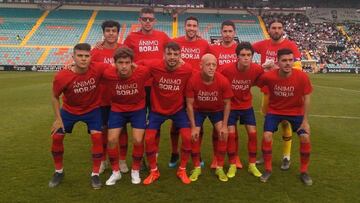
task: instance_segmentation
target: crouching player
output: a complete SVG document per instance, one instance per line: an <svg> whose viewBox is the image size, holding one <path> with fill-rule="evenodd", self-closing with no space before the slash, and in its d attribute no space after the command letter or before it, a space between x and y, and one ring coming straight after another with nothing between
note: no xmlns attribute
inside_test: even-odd
<svg viewBox="0 0 360 203"><path fill-rule="evenodd" d="M231 104L230 100L233 95L230 84L226 78L216 71L217 65L217 60L215 56L211 54L205 54L201 60L201 72L194 73L192 77L188 82L186 91L187 113L191 124L192 146L192 152L194 167L195 167L190 177L190 181L196 181L201 174L200 159L200 141L199 137L201 128L205 119L208 117L212 123L217 132L218 138L215 157L216 156L217 161L216 174L219 180L224 182L228 181L228 178L224 172L223 168L226 151L228 131L227 126Z"/></svg>
<svg viewBox="0 0 360 203"><path fill-rule="evenodd" d="M58 185L64 177L63 166L63 156L64 150L63 141L65 133L71 133L73 128L74 124L80 121L85 122L91 135L92 145L92 150L93 168L91 176L91 184L94 189L101 189L101 182L99 176L99 170L103 154L102 137L101 129L102 125L100 106L99 84L104 72L110 65L101 63L90 63L91 59L90 54L91 45L84 43L79 43L74 48L73 57L75 64L69 68L62 70L56 74L53 84L53 89L52 102L55 114L55 121L52 127L52 145L51 149L55 165L55 172L49 184L49 187L54 187ZM63 95L63 104L60 110L60 95Z"/></svg>
<svg viewBox="0 0 360 203"><path fill-rule="evenodd" d="M106 185L113 185L121 178L121 174L119 170L119 148L118 144L119 136L127 123L130 122L132 127L133 143L133 151L132 153L133 161L131 173L131 180L133 184L139 184L141 181L139 173L142 157L144 150L143 138L146 125L145 94L144 86L145 82L150 78L150 74L148 68L141 66L134 67L133 61L134 55L132 50L128 48L120 48L115 51L114 57L115 67L106 70L104 74L104 78L107 89L110 93L111 97L111 109L109 117L108 144L107 149L113 172L109 179L106 181Z"/></svg>
<svg viewBox="0 0 360 203"><path fill-rule="evenodd" d="M230 82L234 96L231 100L231 110L229 120L228 152L230 167L227 175L230 179L235 176L237 171L236 164L236 157L237 153L236 146L236 124L239 119L240 124L244 124L248 135L248 156L249 162L248 171L256 177L260 177L262 175L256 167L257 141L256 121L252 104L252 100L251 87L254 86L260 75L264 72L260 65L252 63L252 59L254 51L250 43L248 42L242 42L237 45L236 51L238 62L236 63L225 65L220 71Z"/></svg>
<svg viewBox="0 0 360 203"><path fill-rule="evenodd" d="M277 129L278 124L284 120L290 123L293 131L297 133L300 139L300 179L307 185L312 185L312 180L307 173L311 148L310 141L310 127L308 121L308 114L310 103L310 94L312 91L312 85L307 75L301 71L293 68L294 60L293 52L288 49L280 49L277 54L279 69L274 70L265 73L259 78L258 85L262 87L265 86L269 89L269 104L265 118L263 139L262 142L262 148L265 167L265 171L259 179L263 182L267 182L271 175L272 167L272 138L273 134Z"/></svg>

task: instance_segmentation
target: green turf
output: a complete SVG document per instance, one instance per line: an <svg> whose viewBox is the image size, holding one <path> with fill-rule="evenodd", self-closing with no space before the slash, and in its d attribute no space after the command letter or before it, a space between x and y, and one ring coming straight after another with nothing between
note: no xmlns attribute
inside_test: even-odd
<svg viewBox="0 0 360 203"><path fill-rule="evenodd" d="M360 77L356 75L337 74L311 75L312 81L315 86L312 102L310 122L312 129L312 139L313 147L311 159L310 172L314 181L314 186L306 187L299 181L298 172L299 163L298 146L298 139L294 136L291 170L284 172L279 170L281 153L281 143L279 135L275 136L273 151L273 175L267 184L262 183L256 178L249 175L245 169L240 170L235 178L226 183L219 182L212 171L208 167L211 158L210 129L206 129L202 154L207 166L198 182L183 186L175 176L176 170L167 168L167 162L169 158L169 139L167 125L163 127L159 161L159 166L161 173L160 181L150 186L136 185L131 184L129 174L124 175L123 179L114 187L105 187L98 191L94 191L90 186L89 177L91 168L90 151L90 140L86 134L84 125L80 124L76 126L74 133L65 139L65 155L64 159L66 177L58 188L48 189L48 182L53 172L53 166L50 150L50 141L49 130L54 118L50 102L52 73L40 73L0 72L0 176L0 202L16 201L45 202L51 201L64 202L171 202L237 202L241 201L250 202L268 201L273 202L360 202L359 192L360 184L359 176L360 172L359 158L360 146L359 138L360 110ZM247 163L246 146L247 139L241 127L240 144L240 154L245 167ZM259 113L260 97L259 90L254 90L254 105L257 112L258 129L260 133L263 120ZM101 177L104 183L109 176L110 170ZM326 116L349 116L346 118L330 117ZM259 141L261 136L259 132Z"/></svg>

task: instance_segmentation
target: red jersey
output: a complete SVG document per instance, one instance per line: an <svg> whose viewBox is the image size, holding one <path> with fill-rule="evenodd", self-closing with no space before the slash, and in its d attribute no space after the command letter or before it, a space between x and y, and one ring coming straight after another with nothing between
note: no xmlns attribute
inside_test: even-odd
<svg viewBox="0 0 360 203"><path fill-rule="evenodd" d="M297 46L293 41L286 39L284 39L281 43L275 44L277 43L272 43L272 39L268 39L261 41L257 42L252 45L255 52L256 52L261 55L261 64L265 63L266 60L272 60L277 63L277 54L278 50L286 48L292 50L294 57L295 61L299 61L301 58L301 54Z"/></svg>
<svg viewBox="0 0 360 203"><path fill-rule="evenodd" d="M59 71L55 76L53 83L53 95L58 97L63 93L62 101L63 99L63 104L62 108L72 114L79 115L89 112L96 108L100 106L99 91L99 86L100 80L103 75L104 70L111 65L100 63L91 63L87 72L83 74L79 74L72 72L74 71L64 69Z"/></svg>
<svg viewBox="0 0 360 203"><path fill-rule="evenodd" d="M210 48L210 53L212 53L218 60L218 69L222 67L223 65L237 62L237 58L236 51L237 43L234 43L233 45L229 47L225 47L221 45L211 45Z"/></svg>
<svg viewBox="0 0 360 203"><path fill-rule="evenodd" d="M163 59L166 44L170 41L170 38L164 32L156 30L153 30L151 34L144 34L141 30L139 31L130 33L127 37L124 42L124 45L130 48L134 51L134 62L136 62L140 60L153 59ZM146 81L146 86L151 86L151 80Z"/></svg>
<svg viewBox="0 0 360 203"><path fill-rule="evenodd" d="M145 107L145 97L146 95L144 87L145 81L150 77L150 73L147 67L141 66L137 66L134 70L132 74L129 78L120 78L118 74L117 69L114 67L105 70L104 75L104 79L107 89L110 94L111 106L111 110L115 112L127 112L136 111L141 109Z"/></svg>
<svg viewBox="0 0 360 203"><path fill-rule="evenodd" d="M303 96L312 93L312 86L307 74L299 70L293 69L291 75L287 78L283 78L279 76L279 68L265 73L259 78L258 85L262 87L263 86L267 86L269 90L269 103L267 113L282 115L296 116L304 114L304 101Z"/></svg>
<svg viewBox="0 0 360 203"><path fill-rule="evenodd" d="M105 48L101 49L95 48L91 50L91 61L94 62L98 62L108 64L114 64L114 59L113 57L115 52L117 48L121 47L121 45L120 45L114 49L107 49ZM108 94L108 91L105 91L106 88L102 80L100 83L101 106L110 106L110 99L111 95Z"/></svg>
<svg viewBox="0 0 360 203"><path fill-rule="evenodd" d="M198 39L195 41L188 41L185 36L184 36L177 38L173 40L180 45L181 49L181 57L185 62L190 64L191 65L193 69L199 70L200 69L200 65L201 57L205 54L209 52L209 45L207 41L203 39Z"/></svg>
<svg viewBox="0 0 360 203"><path fill-rule="evenodd" d="M147 59L162 59L163 57L164 52L166 44L170 41L170 38L164 32L156 30L153 30L151 34L144 34L141 30L139 31L130 33L127 37L124 42L124 46L125 45L130 48L134 51L134 61L136 62L140 60Z"/></svg>
<svg viewBox="0 0 360 203"><path fill-rule="evenodd" d="M151 95L151 107L152 111L165 115L173 115L184 107L184 96L186 85L188 81L192 74L192 66L186 63L182 65L173 71L168 71L165 64L164 60L153 60L148 62L148 67L150 68L151 76L153 77Z"/></svg>
<svg viewBox="0 0 360 203"><path fill-rule="evenodd" d="M251 63L249 68L244 71L240 71L237 66L237 62L232 64L229 64L223 67L220 71L229 81L231 83L231 87L234 94L234 96L231 101L231 110L243 110L248 109L252 107L252 100L251 87L255 85L259 77L263 74L264 70L259 64Z"/></svg>
<svg viewBox="0 0 360 203"><path fill-rule="evenodd" d="M224 110L224 99L228 99L234 96L229 82L224 76L219 73L215 73L213 82L210 84L205 84L201 77L201 72L197 72L192 76L187 85L186 92L186 98L194 98L194 110L201 112L216 112Z"/></svg>

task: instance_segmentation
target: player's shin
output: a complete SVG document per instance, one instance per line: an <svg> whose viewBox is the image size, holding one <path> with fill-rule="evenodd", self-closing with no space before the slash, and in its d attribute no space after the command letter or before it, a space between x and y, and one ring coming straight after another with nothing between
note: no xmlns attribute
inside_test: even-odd
<svg viewBox="0 0 360 203"><path fill-rule="evenodd" d="M254 163L256 162L257 146L257 135L256 131L254 132L249 132L248 135L248 153L249 163Z"/></svg>
<svg viewBox="0 0 360 203"><path fill-rule="evenodd" d="M52 143L51 150L54 162L56 172L57 171L59 171L63 169L63 155L64 151L63 140L65 135L62 133L55 133L52 137Z"/></svg>
<svg viewBox="0 0 360 203"><path fill-rule="evenodd" d="M181 128L180 130L180 134L182 139L181 150L181 157L180 168L182 169L186 169L186 166L191 154L191 132L190 128Z"/></svg>
<svg viewBox="0 0 360 203"><path fill-rule="evenodd" d="M272 141L271 139L267 139L263 138L262 143L262 150L265 167L265 170L271 172L272 170Z"/></svg>
<svg viewBox="0 0 360 203"><path fill-rule="evenodd" d="M91 133L92 147L92 151L93 169L93 174L98 174L99 172L101 162L103 155L102 135L102 133L98 132L97 132L93 133Z"/></svg>
<svg viewBox="0 0 360 203"><path fill-rule="evenodd" d="M229 132L227 144L227 151L229 159L229 163L231 164L235 164L236 162L236 143L235 138L236 140L236 136L235 132Z"/></svg>
<svg viewBox="0 0 360 203"><path fill-rule="evenodd" d="M145 150L148 162L151 170L156 170L157 168L157 163L156 156L157 150L156 135L158 131L159 130L150 129L146 129L145 132Z"/></svg>

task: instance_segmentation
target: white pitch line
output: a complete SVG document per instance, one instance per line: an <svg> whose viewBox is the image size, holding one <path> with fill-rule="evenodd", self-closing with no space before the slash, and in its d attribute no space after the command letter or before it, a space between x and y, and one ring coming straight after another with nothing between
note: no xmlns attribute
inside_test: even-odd
<svg viewBox="0 0 360 203"><path fill-rule="evenodd" d="M317 87L324 88L337 89L342 91L346 91L360 93L360 91L359 90L355 90L342 88L332 87L328 86L314 85L312 86Z"/></svg>
<svg viewBox="0 0 360 203"><path fill-rule="evenodd" d="M312 117L316 117L327 118L331 118L346 119L353 119L360 120L360 117L354 116L339 116L325 115L321 115L311 114L308 116Z"/></svg>

